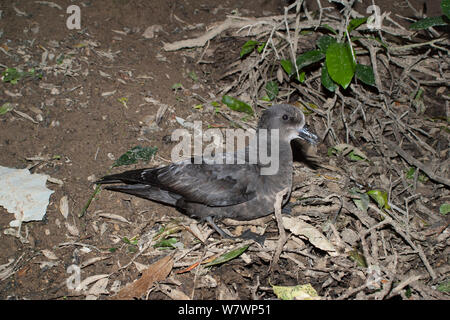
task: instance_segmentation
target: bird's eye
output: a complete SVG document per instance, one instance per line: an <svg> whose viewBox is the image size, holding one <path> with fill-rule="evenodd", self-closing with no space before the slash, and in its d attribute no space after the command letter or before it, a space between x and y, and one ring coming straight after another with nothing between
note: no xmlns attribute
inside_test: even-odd
<svg viewBox="0 0 450 320"><path fill-rule="evenodd" d="M284 121L288 120L289 116L288 118L288 114L287 116L286 114L282 116L282 118Z"/></svg>

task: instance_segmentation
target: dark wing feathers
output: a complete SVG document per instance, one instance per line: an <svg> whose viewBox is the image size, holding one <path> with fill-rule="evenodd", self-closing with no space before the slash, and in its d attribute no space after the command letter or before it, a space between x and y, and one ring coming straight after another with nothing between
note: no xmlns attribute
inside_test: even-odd
<svg viewBox="0 0 450 320"><path fill-rule="evenodd" d="M226 206L238 204L248 201L256 196L256 190L259 174L257 165L242 164L244 165L229 165L225 164L221 165L179 163L160 168L143 169L128 171L123 173L106 176L97 182L100 184L121 182L129 184L142 184L150 185L180 196L187 202L192 202L199 203L210 206Z"/></svg>

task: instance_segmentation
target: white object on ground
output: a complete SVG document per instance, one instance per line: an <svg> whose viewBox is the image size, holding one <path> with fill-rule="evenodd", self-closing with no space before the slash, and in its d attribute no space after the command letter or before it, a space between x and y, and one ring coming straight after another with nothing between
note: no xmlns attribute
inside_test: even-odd
<svg viewBox="0 0 450 320"><path fill-rule="evenodd" d="M29 169L21 169L9 168L0 166L0 205L4 207L7 211L14 214L16 219L10 222L10 227L19 227L22 222L35 221L40 221L44 217L49 201L50 195L54 192L46 187L47 176L40 174L30 174Z"/></svg>

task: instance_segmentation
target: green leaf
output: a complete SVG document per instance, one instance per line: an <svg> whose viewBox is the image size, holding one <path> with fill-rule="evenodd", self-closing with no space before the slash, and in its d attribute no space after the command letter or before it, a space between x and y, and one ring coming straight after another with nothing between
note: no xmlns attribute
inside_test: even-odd
<svg viewBox="0 0 450 320"><path fill-rule="evenodd" d="M249 114L252 115L254 114L253 109L248 104L230 96L224 95L221 101L231 109L235 111L244 112Z"/></svg>
<svg viewBox="0 0 450 320"><path fill-rule="evenodd" d="M257 51L258 53L262 53L266 45L266 42L261 43L257 48Z"/></svg>
<svg viewBox="0 0 450 320"><path fill-rule="evenodd" d="M198 80L198 77L195 72L196 71L192 71L188 73L188 76L195 82L199 81Z"/></svg>
<svg viewBox="0 0 450 320"><path fill-rule="evenodd" d="M297 67L299 71L305 67L321 60L325 57L325 54L319 50L312 50L307 52L306 52L297 57L296 62Z"/></svg>
<svg viewBox="0 0 450 320"><path fill-rule="evenodd" d="M372 199L376 201L379 207L379 208L383 208L390 209L390 207L388 204L387 196L387 192L379 190L371 190L366 193L372 198Z"/></svg>
<svg viewBox="0 0 450 320"><path fill-rule="evenodd" d="M336 153L336 151L333 147L329 147L327 150L327 156L330 157L334 154Z"/></svg>
<svg viewBox="0 0 450 320"><path fill-rule="evenodd" d="M0 108L0 115L6 114L7 112L11 111L14 107L11 103L7 102L3 104Z"/></svg>
<svg viewBox="0 0 450 320"><path fill-rule="evenodd" d="M358 18L350 20L349 24L347 28L347 29L349 33L357 28L361 25L365 23L366 22L368 18L366 17L362 18Z"/></svg>
<svg viewBox="0 0 450 320"><path fill-rule="evenodd" d="M327 24L324 24L320 26L326 29L336 35L339 33L333 28Z"/></svg>
<svg viewBox="0 0 450 320"><path fill-rule="evenodd" d="M359 149L351 145L343 143L342 143L333 147L336 151L341 152L342 152L344 156L349 154L353 152L354 155L357 156L362 159L368 159L366 155Z"/></svg>
<svg viewBox="0 0 450 320"><path fill-rule="evenodd" d="M367 268L367 263L365 259L364 255L363 255L356 250L353 250L349 252L349 256L352 260L356 262L358 266L365 268Z"/></svg>
<svg viewBox="0 0 450 320"><path fill-rule="evenodd" d="M450 19L450 0L442 0L441 5L442 12L445 14L448 19Z"/></svg>
<svg viewBox="0 0 450 320"><path fill-rule="evenodd" d="M406 178L409 179L413 179L416 171L416 168L412 167L406 172ZM418 179L420 182L424 182L428 181L428 177L422 174L419 174Z"/></svg>
<svg viewBox="0 0 450 320"><path fill-rule="evenodd" d="M240 56L241 58L248 54L252 52L258 44L258 42L254 40L250 40L246 42L241 49L240 54Z"/></svg>
<svg viewBox="0 0 450 320"><path fill-rule="evenodd" d="M352 150L348 155L350 160L353 161L359 161L364 160L366 159L362 157L357 154Z"/></svg>
<svg viewBox="0 0 450 320"><path fill-rule="evenodd" d="M275 99L277 96L279 92L279 88L277 82L273 81L269 81L266 85L266 89L265 87L268 96L271 101Z"/></svg>
<svg viewBox="0 0 450 320"><path fill-rule="evenodd" d="M297 76L297 80L301 83L303 83L305 81L306 77L306 73L304 72L300 72L298 78Z"/></svg>
<svg viewBox="0 0 450 320"><path fill-rule="evenodd" d="M293 63L289 60L281 60L280 63L285 72L289 75L287 76L291 76L295 71Z"/></svg>
<svg viewBox="0 0 450 320"><path fill-rule="evenodd" d="M372 67L360 64L357 64L355 70L355 74L357 78L367 85L376 86L375 81L374 73Z"/></svg>
<svg viewBox="0 0 450 320"><path fill-rule="evenodd" d="M154 245L152 246L155 248L175 248L175 246L174 246L178 241L178 239L176 238L169 238L160 241Z"/></svg>
<svg viewBox="0 0 450 320"><path fill-rule="evenodd" d="M324 53L326 53L326 51L329 45L337 42L337 41L334 37L327 35L325 35L318 39L317 43L317 47Z"/></svg>
<svg viewBox="0 0 450 320"><path fill-rule="evenodd" d="M327 89L332 92L334 92L338 87L334 81L333 81L329 75L328 70L326 66L326 64L323 64L322 70L321 81L322 85Z"/></svg>
<svg viewBox="0 0 450 320"><path fill-rule="evenodd" d="M175 90L183 88L183 85L181 83L176 83L171 87L174 91Z"/></svg>
<svg viewBox="0 0 450 320"><path fill-rule="evenodd" d="M23 73L18 71L16 68L7 68L2 74L2 81L6 83L8 82L14 84L15 84L23 77Z"/></svg>
<svg viewBox="0 0 450 320"><path fill-rule="evenodd" d="M156 147L145 147L145 148L138 146L135 147L128 151L117 159L112 166L113 167L117 167L125 165L128 165L136 163L140 160L149 161L152 156L157 152L158 148Z"/></svg>
<svg viewBox="0 0 450 320"><path fill-rule="evenodd" d="M351 81L354 75L355 71L355 63L353 59L350 46L348 44L340 43L329 44L326 54L326 63L329 74L332 80L339 84L345 89L347 88Z"/></svg>
<svg viewBox="0 0 450 320"><path fill-rule="evenodd" d="M413 167L412 167L407 171L406 176L406 178L409 179L413 179L414 177L414 176L416 169Z"/></svg>
<svg viewBox="0 0 450 320"><path fill-rule="evenodd" d="M430 27L447 25L447 23L444 19L444 16L439 16L437 17L428 17L420 20L414 23L409 26L409 29L414 30L422 30Z"/></svg>
<svg viewBox="0 0 450 320"><path fill-rule="evenodd" d="M448 203L444 203L446 204L442 204L439 209L440 213L444 215L448 214L450 211L450 204Z"/></svg>
<svg viewBox="0 0 450 320"><path fill-rule="evenodd" d="M304 285L290 286L272 286L274 293L279 299L284 300L311 300L319 298L317 292L309 283Z"/></svg>
<svg viewBox="0 0 450 320"><path fill-rule="evenodd" d="M227 262L239 256L248 249L249 245L247 245L229 252L222 255L215 259L211 262L206 264L205 267L213 266Z"/></svg>
<svg viewBox="0 0 450 320"><path fill-rule="evenodd" d="M450 292L450 279L447 280L439 284L437 288L438 291L448 293Z"/></svg>
<svg viewBox="0 0 450 320"><path fill-rule="evenodd" d="M56 59L56 63L59 65L62 64L65 58L64 54L60 54Z"/></svg>

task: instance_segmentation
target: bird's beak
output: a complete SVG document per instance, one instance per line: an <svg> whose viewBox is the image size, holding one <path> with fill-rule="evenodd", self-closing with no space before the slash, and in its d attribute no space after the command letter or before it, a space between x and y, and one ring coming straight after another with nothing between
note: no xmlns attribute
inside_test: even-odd
<svg viewBox="0 0 450 320"><path fill-rule="evenodd" d="M308 128L304 127L302 127L302 128L298 130L298 136L302 139L308 142L313 145L316 145L319 141L317 135L309 131Z"/></svg>

